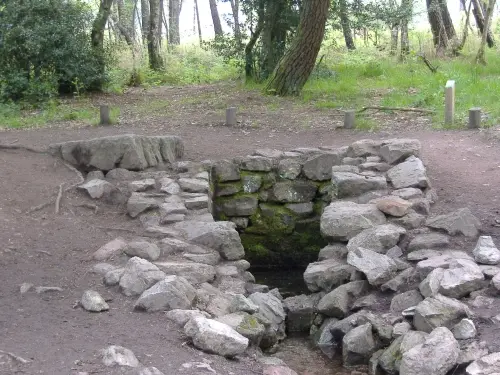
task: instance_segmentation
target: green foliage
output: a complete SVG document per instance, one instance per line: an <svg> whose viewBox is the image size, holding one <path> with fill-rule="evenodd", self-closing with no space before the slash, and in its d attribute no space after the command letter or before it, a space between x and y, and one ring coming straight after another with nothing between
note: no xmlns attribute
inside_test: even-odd
<svg viewBox="0 0 500 375"><path fill-rule="evenodd" d="M25 0L23 1L8 1L0 15L0 100L22 100L34 103L47 100L60 93L77 93L97 87L104 79L98 60L90 44L89 32L93 16L90 7L81 0Z"/></svg>

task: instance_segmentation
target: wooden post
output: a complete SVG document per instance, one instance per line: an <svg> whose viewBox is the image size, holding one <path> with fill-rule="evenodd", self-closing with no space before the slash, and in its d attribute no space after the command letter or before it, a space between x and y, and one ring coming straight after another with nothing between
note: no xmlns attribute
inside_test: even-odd
<svg viewBox="0 0 500 375"><path fill-rule="evenodd" d="M446 82L445 91L445 125L453 125L454 121L455 105L455 80L450 80Z"/></svg>
<svg viewBox="0 0 500 375"><path fill-rule="evenodd" d="M236 116L237 108L235 107L228 107L226 111L226 125L231 126L236 126L237 122Z"/></svg>
<svg viewBox="0 0 500 375"><path fill-rule="evenodd" d="M355 110L347 110L345 111L344 112L344 128L347 129L354 129L355 127Z"/></svg>
<svg viewBox="0 0 500 375"><path fill-rule="evenodd" d="M471 129L475 129L480 128L481 120L481 108L477 107L469 109L469 119L468 128Z"/></svg>
<svg viewBox="0 0 500 375"><path fill-rule="evenodd" d="M100 125L111 125L110 112L109 106L105 105L101 105L100 108Z"/></svg>

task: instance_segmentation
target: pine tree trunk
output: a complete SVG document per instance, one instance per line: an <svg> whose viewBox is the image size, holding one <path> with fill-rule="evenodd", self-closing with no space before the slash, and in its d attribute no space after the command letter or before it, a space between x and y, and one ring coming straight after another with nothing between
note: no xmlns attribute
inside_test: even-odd
<svg viewBox="0 0 500 375"><path fill-rule="evenodd" d="M159 14L160 16L159 0L149 0L150 10L150 19L149 30L147 39L148 43L148 48L149 64L152 69L157 71L163 69L163 62L160 51L159 28Z"/></svg>
<svg viewBox="0 0 500 375"><path fill-rule="evenodd" d="M261 39L262 45L261 59L260 63L261 73L261 78L266 79L270 76L276 67L279 61L283 56L285 52L287 30L286 29L287 25L282 22L276 22L276 20L280 19L280 15L285 9L287 5L286 0L274 0L267 2L267 6L265 7L264 22Z"/></svg>
<svg viewBox="0 0 500 375"><path fill-rule="evenodd" d="M482 9L481 3L477 0L472 0L473 8L472 12L474 16L476 24L480 31L481 35L484 33L484 24L485 22L484 13ZM488 30L487 35L487 43L489 48L490 48L494 47L495 43L491 30Z"/></svg>
<svg viewBox="0 0 500 375"><path fill-rule="evenodd" d="M390 50L390 54L394 56L397 52L398 43L399 31L399 24L395 23L397 24L393 24L391 28L391 39Z"/></svg>
<svg viewBox="0 0 500 375"><path fill-rule="evenodd" d="M216 0L209 0L210 7L213 24L214 28L214 32L216 36L219 36L223 35L223 32L221 23L218 11L217 6Z"/></svg>
<svg viewBox="0 0 500 375"><path fill-rule="evenodd" d="M481 41L479 49L476 58L476 62L481 64L486 65L485 52L485 48L487 40L487 36L489 32L493 14L495 4L495 0L489 0L488 5L486 12L483 32Z"/></svg>
<svg viewBox="0 0 500 375"><path fill-rule="evenodd" d="M199 39L200 46L202 46L203 42L201 27L199 12L198 4L198 0L194 0L195 11L196 15L197 25L198 29Z"/></svg>
<svg viewBox="0 0 500 375"><path fill-rule="evenodd" d="M239 21L239 16L240 0L230 0L234 23L234 33L235 39L238 43L239 45L241 42L241 33Z"/></svg>
<svg viewBox="0 0 500 375"><path fill-rule="evenodd" d="M344 37L346 46L348 50L355 50L355 46L350 25L347 6L346 0L339 0L339 15L343 32Z"/></svg>
<svg viewBox="0 0 500 375"><path fill-rule="evenodd" d="M330 1L328 0L304 0L302 4L303 8L301 14L300 24L296 35L289 49L280 61L266 87L267 93L278 95L295 95L299 94L313 70L324 36Z"/></svg>
<svg viewBox="0 0 500 375"><path fill-rule="evenodd" d="M144 44L147 44L147 37L149 32L150 18L150 13L148 0L141 0L141 7L142 35L142 39Z"/></svg>
<svg viewBox="0 0 500 375"><path fill-rule="evenodd" d="M169 0L169 43L172 45L180 45L180 15L182 4L182 0Z"/></svg>

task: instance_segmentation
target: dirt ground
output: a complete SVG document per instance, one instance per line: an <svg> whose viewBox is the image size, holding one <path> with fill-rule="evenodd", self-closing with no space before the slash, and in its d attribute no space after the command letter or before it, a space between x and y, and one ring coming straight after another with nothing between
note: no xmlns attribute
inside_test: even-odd
<svg viewBox="0 0 500 375"><path fill-rule="evenodd" d="M112 344L125 346L133 351L144 365L157 367L166 374L205 374L208 370L182 367L184 363L208 361L217 374L245 375L260 371L246 358L236 361L228 361L196 351L188 345L179 345L183 339L180 331L160 314L141 314L132 311L133 301L102 285L100 277L89 272L93 264L88 258L99 246L124 233L102 228L111 227L131 227L133 223L114 206L101 206L97 215L79 204L91 201L78 192L64 193L60 214L55 215L53 204L36 213L26 213L30 209L55 196L61 183L77 182L76 175L52 157L20 150L0 150L0 350L15 353L31 362L18 367L19 373L65 375L81 372L114 374L123 373L118 370L103 369L95 355L98 350ZM0 144L11 144L42 148L53 142L129 133L149 135L160 134L180 135L185 141L187 160L221 159L247 154L257 148L291 149L295 147L342 146L363 138L411 137L420 139L424 147L423 158L428 167L431 180L440 198L432 213L439 213L467 206L482 220L485 234L491 235L500 244L500 143L479 131L432 131L427 119L413 115L381 114L378 119L381 131L363 132L338 129L335 114L286 102L270 115L265 99L249 93L247 100L251 105L239 115L240 125L233 128L222 126L221 110L207 111L206 103L190 102L195 90L175 91L178 99L172 99L172 91L131 92L120 99L122 105L133 105L138 98L143 101L164 96L165 100L182 102L182 110L131 117L112 127L82 127L72 123L60 123L45 129L0 131ZM111 311L103 314L91 314L74 307L85 289L93 288L110 300ZM63 288L63 292L51 292L39 295L32 291L24 295L19 294L19 285L26 282L39 286L55 286ZM315 369L307 362L296 361L292 366L302 375L324 375L326 361ZM215 97L220 94L220 86L200 88L206 96ZM0 375L18 373L7 369L0 356ZM96 104L104 98L95 98ZM302 117L308 124L304 127Z"/></svg>

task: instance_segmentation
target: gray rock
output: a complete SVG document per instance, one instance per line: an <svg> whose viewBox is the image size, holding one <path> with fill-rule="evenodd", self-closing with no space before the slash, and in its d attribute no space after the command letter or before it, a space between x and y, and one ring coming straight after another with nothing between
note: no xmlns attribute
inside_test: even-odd
<svg viewBox="0 0 500 375"><path fill-rule="evenodd" d="M452 332L454 336L457 340L465 340L475 338L477 334L476 328L472 320L468 319L463 319L452 328Z"/></svg>
<svg viewBox="0 0 500 375"><path fill-rule="evenodd" d="M452 328L451 327L463 318L467 317L469 313L469 310L466 305L455 299L439 295L427 298L416 306L413 324L417 330L425 332L430 332L434 329L443 326Z"/></svg>
<svg viewBox="0 0 500 375"><path fill-rule="evenodd" d="M332 186L334 194L337 198L355 197L371 191L383 190L387 188L387 183L385 178L381 176L370 177L348 172L332 172Z"/></svg>
<svg viewBox="0 0 500 375"><path fill-rule="evenodd" d="M135 172L122 168L115 168L106 173L106 178L107 180L116 181L122 181L131 180L137 178L138 174L139 173Z"/></svg>
<svg viewBox="0 0 500 375"><path fill-rule="evenodd" d="M339 321L335 318L328 318L322 323L318 330L314 333L313 338L314 343L325 355L331 359L333 358L337 349L337 345L334 340L331 332L331 328Z"/></svg>
<svg viewBox="0 0 500 375"><path fill-rule="evenodd" d="M38 294L46 293L61 292L64 290L64 289L60 287L48 286L39 286L35 288L35 292Z"/></svg>
<svg viewBox="0 0 500 375"><path fill-rule="evenodd" d="M83 294L80 302L83 308L88 311L93 312L100 312L109 310L109 306L98 292L91 290L86 290Z"/></svg>
<svg viewBox="0 0 500 375"><path fill-rule="evenodd" d="M186 207L183 202L173 202L169 203L164 203L159 206L160 210L160 223L165 224L168 219L169 216L174 215L184 215L188 213L188 211Z"/></svg>
<svg viewBox="0 0 500 375"><path fill-rule="evenodd" d="M361 169L357 166L353 165L337 165L332 167L332 173L339 172L347 172L352 173L359 174L360 170Z"/></svg>
<svg viewBox="0 0 500 375"><path fill-rule="evenodd" d="M408 332L411 330L411 324L405 321L404 322L398 323L395 324L393 328L393 337L395 338L403 336Z"/></svg>
<svg viewBox="0 0 500 375"><path fill-rule="evenodd" d="M86 176L85 181L97 180L101 179L102 181L105 177L103 172L99 170L93 170L95 171L90 171Z"/></svg>
<svg viewBox="0 0 500 375"><path fill-rule="evenodd" d="M369 284L365 281L354 281L340 286L322 297L317 306L317 311L327 316L341 319L345 317L350 310L353 300L369 289Z"/></svg>
<svg viewBox="0 0 500 375"><path fill-rule="evenodd" d="M186 207L187 208L191 210L195 210L208 208L209 204L209 200L208 196L204 195L204 196L195 197L186 199L185 200L184 202Z"/></svg>
<svg viewBox="0 0 500 375"><path fill-rule="evenodd" d="M421 294L416 290L411 290L394 296L391 301L391 307L390 305L391 312L396 313L400 313L405 310L411 307L416 306L423 301Z"/></svg>
<svg viewBox="0 0 500 375"><path fill-rule="evenodd" d="M421 293L424 297L429 297L437 295L440 291L440 286L444 273L444 269L440 268L437 268L430 272L427 276L419 285L419 289Z"/></svg>
<svg viewBox="0 0 500 375"><path fill-rule="evenodd" d="M480 268L472 261L465 259L455 259L450 262L449 268L444 270L442 279L440 281L440 286L439 290L441 294L454 298L462 298L474 291L482 288L483 284L484 276Z"/></svg>
<svg viewBox="0 0 500 375"><path fill-rule="evenodd" d="M247 217L231 217L229 220L234 223L239 229L245 229L248 227L249 223L249 218Z"/></svg>
<svg viewBox="0 0 500 375"><path fill-rule="evenodd" d="M446 247L449 245L450 241L449 237L443 234L432 232L434 233L426 233L420 234L412 239L408 246L408 250L412 251L424 249L430 249Z"/></svg>
<svg viewBox="0 0 500 375"><path fill-rule="evenodd" d="M372 294L369 294L369 295L361 297L355 300L351 307L351 311L356 311L360 310L364 308L369 308L376 305L380 303L379 299L376 295Z"/></svg>
<svg viewBox="0 0 500 375"><path fill-rule="evenodd" d="M404 199L400 198L396 196L388 196L376 199L376 205L378 209L388 215L396 217L401 217L407 214L409 210L412 206L412 203Z"/></svg>
<svg viewBox="0 0 500 375"><path fill-rule="evenodd" d="M165 315L167 319L171 320L179 326L182 327L190 320L193 318L198 317L210 318L209 314L203 311L196 310L192 310L172 309L174 310L167 311Z"/></svg>
<svg viewBox="0 0 500 375"><path fill-rule="evenodd" d="M180 193L181 191L180 185L174 180L170 178L166 177L159 179L160 189L160 191L174 196Z"/></svg>
<svg viewBox="0 0 500 375"><path fill-rule="evenodd" d="M416 268L417 271L421 277L421 278L425 278L433 269L440 268L447 269L454 260L459 259L463 259L473 261L471 257L466 253L461 251L443 250L442 255L438 256L431 257L425 260L418 262Z"/></svg>
<svg viewBox="0 0 500 375"><path fill-rule="evenodd" d="M182 190L187 192L196 193L207 193L209 188L209 182L203 179L185 178L179 178L178 182Z"/></svg>
<svg viewBox="0 0 500 375"><path fill-rule="evenodd" d="M213 167L212 172L216 181L222 182L239 181L240 179L240 172L239 168L237 164L227 160L222 160L215 163Z"/></svg>
<svg viewBox="0 0 500 375"><path fill-rule="evenodd" d="M146 367L148 368L144 368L140 369L137 375L164 375L164 373L159 370L155 367Z"/></svg>
<svg viewBox="0 0 500 375"><path fill-rule="evenodd" d="M159 246L161 250L162 256L167 256L172 255L183 252L187 253L196 254L206 254L210 252L210 250L201 247L178 239L172 238L164 238L158 242L158 246Z"/></svg>
<svg viewBox="0 0 500 375"><path fill-rule="evenodd" d="M350 251L347 258L347 262L354 267L365 274L368 280L371 285L381 285L396 275L397 267L393 259L383 254L379 254L371 250L358 247L357 249Z"/></svg>
<svg viewBox="0 0 500 375"><path fill-rule="evenodd" d="M130 296L139 295L147 289L161 280L165 278L166 274L160 270L157 266L144 259L137 257L133 257L126 264L123 274L120 279L119 284L122 291L126 296Z"/></svg>
<svg viewBox="0 0 500 375"><path fill-rule="evenodd" d="M107 260L118 254L122 253L127 245L123 238L119 237L107 243L98 249L93 255L93 259L98 261L102 261Z"/></svg>
<svg viewBox="0 0 500 375"><path fill-rule="evenodd" d="M379 152L382 142L378 140L367 139L363 139L355 142L348 147L347 156L354 157L379 156Z"/></svg>
<svg viewBox="0 0 500 375"><path fill-rule="evenodd" d="M500 291L500 273L499 273L493 277L491 281L491 283L496 290L499 291Z"/></svg>
<svg viewBox="0 0 500 375"><path fill-rule="evenodd" d="M344 366L367 365L372 354L378 349L372 333L372 326L369 322L353 329L345 335L343 339L342 350L343 362Z"/></svg>
<svg viewBox="0 0 500 375"><path fill-rule="evenodd" d="M258 347L260 343L265 332L265 326L259 322L256 318L244 312L239 312L226 315L216 318L217 321L226 324L243 336L249 339L251 345Z"/></svg>
<svg viewBox="0 0 500 375"><path fill-rule="evenodd" d="M423 197L423 193L421 189L415 188L401 188L403 189L394 190L394 191L390 193L399 197L403 199L408 200L416 198L421 198Z"/></svg>
<svg viewBox="0 0 500 375"><path fill-rule="evenodd" d="M342 164L345 165L359 166L361 164L365 162L365 158L361 157L344 157L342 160Z"/></svg>
<svg viewBox="0 0 500 375"><path fill-rule="evenodd" d="M258 192L262 184L262 177L258 175L247 175L242 178L243 191L246 193L253 193Z"/></svg>
<svg viewBox="0 0 500 375"><path fill-rule="evenodd" d="M304 274L304 280L308 288L312 292L316 292L322 290L327 292L343 284L350 279L352 271L354 270L352 266L346 264L336 259L329 259L323 261L311 263L308 266Z"/></svg>
<svg viewBox="0 0 500 375"><path fill-rule="evenodd" d="M192 340L195 347L205 351L228 357L232 357L244 353L248 346L249 340L227 325L214 320L201 317L193 317L184 327L185 334Z"/></svg>
<svg viewBox="0 0 500 375"><path fill-rule="evenodd" d="M92 272L99 275L103 276L110 271L115 270L117 267L111 264L107 263L97 263L99 264L95 264L92 268Z"/></svg>
<svg viewBox="0 0 500 375"><path fill-rule="evenodd" d="M280 158L284 156L284 152L280 150L274 149L270 149L266 148L264 149L259 149L254 151L253 154L255 156L261 156L271 158Z"/></svg>
<svg viewBox="0 0 500 375"><path fill-rule="evenodd" d="M387 163L392 164L397 163L413 155L414 156L419 157L421 152L421 144L419 140L413 139L392 139L384 142L381 146L379 152L380 155Z"/></svg>
<svg viewBox="0 0 500 375"><path fill-rule="evenodd" d="M342 156L338 153L322 153L324 154L317 155L310 158L305 162L302 169L305 176L309 179L317 181L324 181L329 180L332 176L332 166L337 165L341 163Z"/></svg>
<svg viewBox="0 0 500 375"><path fill-rule="evenodd" d="M301 203L289 204L285 205L286 208L299 215L307 215L313 213L314 207L313 203L311 202L307 202L309 203Z"/></svg>
<svg viewBox="0 0 500 375"><path fill-rule="evenodd" d="M224 214L228 216L249 216L253 215L256 211L258 206L258 201L257 197L253 196L241 196L243 197L229 198L224 200L220 207Z"/></svg>
<svg viewBox="0 0 500 375"><path fill-rule="evenodd" d="M284 310L287 314L287 332L308 332L312 324L314 317L314 299L310 296L300 295L287 298L283 301Z"/></svg>
<svg viewBox="0 0 500 375"><path fill-rule="evenodd" d="M129 191L134 192L141 192L145 191L149 189L154 189L156 184L156 182L153 178L148 178L148 179L133 181L128 184L128 187Z"/></svg>
<svg viewBox="0 0 500 375"><path fill-rule="evenodd" d="M160 281L150 288L144 291L134 305L134 309L149 311L147 312L166 311L177 309L187 309L191 308L194 299L196 295L196 291L185 278L176 276L167 276L166 278Z"/></svg>
<svg viewBox="0 0 500 375"><path fill-rule="evenodd" d="M103 278L103 281L105 285L110 286L118 285L120 281L120 280L123 275L125 271L125 268L117 268L106 273Z"/></svg>
<svg viewBox="0 0 500 375"><path fill-rule="evenodd" d="M487 348L476 341L472 341L472 342L461 345L461 348L459 356L457 360L457 365L463 365L468 364L477 360L489 354Z"/></svg>
<svg viewBox="0 0 500 375"><path fill-rule="evenodd" d="M249 299L247 298L242 294L235 294L232 299L230 304L229 311L232 313L243 311L251 314L255 313L259 311L259 306L257 305Z"/></svg>
<svg viewBox="0 0 500 375"><path fill-rule="evenodd" d="M271 171L273 164L272 159L270 158L258 156L248 156L242 160L241 159L240 168L243 170L253 171L260 172L267 172Z"/></svg>
<svg viewBox="0 0 500 375"><path fill-rule="evenodd" d="M473 251L474 258L477 263L488 265L495 265L500 263L500 251L496 247L491 236L481 236L478 240L476 245Z"/></svg>
<svg viewBox="0 0 500 375"><path fill-rule="evenodd" d="M430 214L430 202L425 198L415 198L410 200L411 205L411 209L419 214L423 215L425 216Z"/></svg>
<svg viewBox="0 0 500 375"><path fill-rule="evenodd" d="M19 289L21 295L25 294L31 290L34 286L33 284L29 283L22 283L19 288Z"/></svg>
<svg viewBox="0 0 500 375"><path fill-rule="evenodd" d="M329 259L336 259L338 260L345 259L347 255L348 251L346 245L342 243L335 243L337 244L332 244L322 248L318 254L318 260L321 261Z"/></svg>
<svg viewBox="0 0 500 375"><path fill-rule="evenodd" d="M369 171L372 172L385 172L391 168L391 165L381 162L366 162L359 165L359 170L363 172Z"/></svg>
<svg viewBox="0 0 500 375"><path fill-rule="evenodd" d="M386 251L386 255L394 259L401 258L403 255L403 253L400 247L399 246L395 246Z"/></svg>
<svg viewBox="0 0 500 375"><path fill-rule="evenodd" d="M127 211L129 215L133 218L137 217L140 214L148 210L153 209L158 207L158 202L154 198L150 198L140 193L133 193L130 197L127 202Z"/></svg>
<svg viewBox="0 0 500 375"><path fill-rule="evenodd" d="M112 184L104 180L98 179L87 181L83 184L77 187L87 192L90 197L94 199L99 199L111 195L117 188Z"/></svg>
<svg viewBox="0 0 500 375"><path fill-rule="evenodd" d="M400 375L419 375L423 374L444 375L455 366L460 351L459 344L448 329L444 327L440 327L433 330L426 339L424 343L416 346L404 353L401 361L400 370Z"/></svg>
<svg viewBox="0 0 500 375"><path fill-rule="evenodd" d="M188 240L198 245L205 246L218 251L223 258L229 260L238 260L243 258L245 254L239 235L235 228L234 224L229 222L195 222L188 221L176 224L175 223L175 228L183 233Z"/></svg>
<svg viewBox="0 0 500 375"><path fill-rule="evenodd" d="M261 348L266 349L271 347L281 340L285 338L285 324L286 314L281 300L271 293L261 293L257 292L249 296L250 300L259 306L259 312L254 315L256 317L261 321L268 322L264 336L261 342Z"/></svg>
<svg viewBox="0 0 500 375"><path fill-rule="evenodd" d="M375 205L369 204L358 204L346 201L347 202L334 202L327 206L322 214L320 226L322 235L326 237L341 240L349 240L364 230L385 223L386 221L385 215L377 209Z"/></svg>
<svg viewBox="0 0 500 375"><path fill-rule="evenodd" d="M478 236L481 228L481 221L475 216L472 213L469 208L463 208L445 215L441 215L427 219L426 225L431 228L443 230L452 235L457 235L461 234L467 237L473 238Z"/></svg>
<svg viewBox="0 0 500 375"><path fill-rule="evenodd" d="M487 265L479 265L479 267L483 273L486 279L491 279L499 273L500 273L500 267Z"/></svg>
<svg viewBox="0 0 500 375"><path fill-rule="evenodd" d="M384 375L382 370L379 366L379 359L382 354L383 354L384 350L380 349L380 350L376 351L371 357L369 361L368 368L368 375Z"/></svg>
<svg viewBox="0 0 500 375"><path fill-rule="evenodd" d="M133 368L138 367L140 363L132 351L126 348L119 346L113 345L99 351L104 365L109 367L120 366L132 367Z"/></svg>
<svg viewBox="0 0 500 375"><path fill-rule="evenodd" d="M500 352L495 352L497 353L492 353L472 362L466 369L466 375L495 375L500 373Z"/></svg>
<svg viewBox="0 0 500 375"><path fill-rule="evenodd" d="M230 265L220 265L216 267L216 273L218 277L222 277L226 276L233 277L238 277L239 275L239 271L236 266Z"/></svg>
<svg viewBox="0 0 500 375"><path fill-rule="evenodd" d="M401 353L404 353L416 346L424 343L429 334L424 332L418 331L410 331L405 334L401 343L400 350Z"/></svg>
<svg viewBox="0 0 500 375"><path fill-rule="evenodd" d="M293 180L289 180L285 181L277 182L272 188L270 196L270 200L283 203L306 203L312 201L316 194L317 190L317 186L313 183L309 181Z"/></svg>
<svg viewBox="0 0 500 375"><path fill-rule="evenodd" d="M359 247L365 248L380 253L386 253L388 249L394 247L399 241L402 235L406 233L406 229L390 224L385 224L366 229L364 230L349 240L347 247L349 251L355 250Z"/></svg>
<svg viewBox="0 0 500 375"><path fill-rule="evenodd" d="M213 266L207 264L188 262L170 261L172 262L158 262L154 264L167 275L172 275L181 276L189 282L193 284L200 284L206 282L215 280L216 272Z"/></svg>
<svg viewBox="0 0 500 375"><path fill-rule="evenodd" d="M283 159L279 161L278 168L278 174L280 178L288 179L293 180L297 178L300 175L302 168L300 161L293 159Z"/></svg>
<svg viewBox="0 0 500 375"><path fill-rule="evenodd" d="M182 140L178 137L170 136L141 136L130 134L106 137L87 140L73 141L50 145L49 148L53 154L74 165L87 170L96 169L107 171L117 167L132 170L143 170L149 167L154 167L165 162L171 163L183 157L184 148Z"/></svg>
<svg viewBox="0 0 500 375"><path fill-rule="evenodd" d="M408 230L420 228L424 224L426 220L426 216L418 213L411 209L410 209L406 215L402 217L396 218L398 217L391 217L390 220L393 224L400 226Z"/></svg>
<svg viewBox="0 0 500 375"><path fill-rule="evenodd" d="M429 186L429 181L426 174L426 170L421 160L415 156L411 156L403 162L390 169L387 173L388 178L396 189L411 187L416 187L425 188Z"/></svg>
<svg viewBox="0 0 500 375"><path fill-rule="evenodd" d="M420 249L422 250L417 250L410 252L412 253L407 254L407 260L412 261L419 261L428 259L433 257L437 257L442 255L442 252L438 250L428 249Z"/></svg>
<svg viewBox="0 0 500 375"><path fill-rule="evenodd" d="M381 290L384 291L388 291L399 292L403 289L405 289L407 285L412 283L416 279L417 275L413 268L408 268L399 273L395 277L383 284L382 283ZM396 258L395 262L399 260Z"/></svg>
<svg viewBox="0 0 500 375"><path fill-rule="evenodd" d="M399 373L400 364L402 355L400 350L401 344L403 340L403 336L400 336L393 341L389 347L384 350L382 355L378 358L378 365L383 369L386 374L395 375Z"/></svg>
<svg viewBox="0 0 500 375"><path fill-rule="evenodd" d="M160 256L160 251L159 247L155 244L144 240L139 240L128 243L124 250L124 253L132 257L136 256L148 260L153 261L157 260Z"/></svg>

